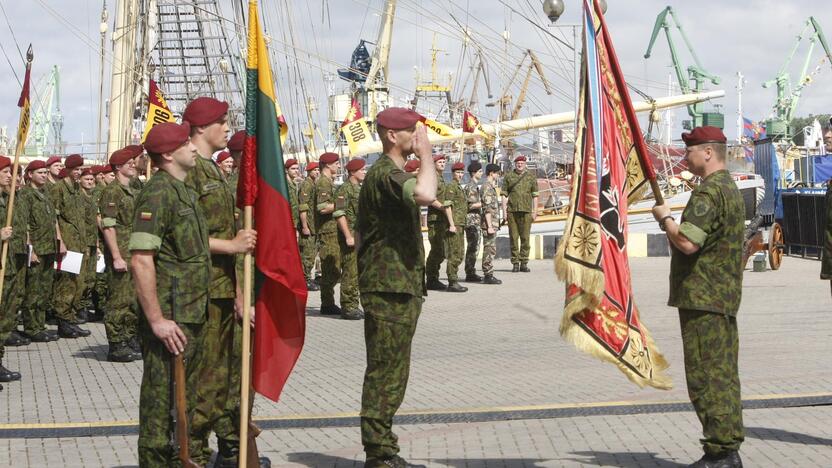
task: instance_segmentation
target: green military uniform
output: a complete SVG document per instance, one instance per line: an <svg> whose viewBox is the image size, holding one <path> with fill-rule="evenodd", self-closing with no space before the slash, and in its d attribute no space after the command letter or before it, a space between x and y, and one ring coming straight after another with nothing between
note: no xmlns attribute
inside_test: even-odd
<svg viewBox="0 0 832 468"><path fill-rule="evenodd" d="M452 211L452 218L454 222L456 233L452 233L449 231L446 235L446 246L445 248L447 257L446 272L449 283L454 283L458 281L458 272L460 264L463 262L464 252L464 228L467 216L467 199L465 191L460 182L453 180L447 185L445 198Z"/></svg>
<svg viewBox="0 0 832 468"><path fill-rule="evenodd" d="M341 269L340 249L338 240L337 225L332 213L324 214L319 211L329 204L335 204L335 188L331 179L322 173L315 183L315 228L318 244L318 253L321 263L320 289L321 293L321 308L335 305L334 296L334 288L340 279Z"/></svg>
<svg viewBox="0 0 832 468"><path fill-rule="evenodd" d="M287 174L287 182L291 215L292 215L293 224L296 228L300 226L299 211L299 203L298 184L294 180L290 179Z"/></svg>
<svg viewBox="0 0 832 468"><path fill-rule="evenodd" d="M20 206L16 206L14 210L11 227L13 232L9 240L5 268L4 281L2 291L2 304L0 304L0 365L1 367L4 355L4 345L6 340L17 325L17 315L22 302L27 260L25 214L21 212ZM3 190L0 194L0 212L5 213L7 209L9 195Z"/></svg>
<svg viewBox="0 0 832 468"><path fill-rule="evenodd" d="M192 425L201 442L205 443L202 447L205 456L210 456L207 438L212 428L216 433L221 443L239 444L238 422L241 357L241 350L234 346L235 336L241 334L241 326L235 319L234 302L236 295L236 261L234 255L211 255L212 272L208 313L204 339L204 357L206 366L203 370L202 381L198 391L200 395ZM234 213L234 199L230 187L216 164L210 159L198 157L196 167L188 173L185 184L197 194L199 207L206 219L209 238L224 239L233 239L237 231Z"/></svg>
<svg viewBox="0 0 832 468"><path fill-rule="evenodd" d="M832 180L827 182L826 203L826 223L824 231L824 236L822 252L821 279L832 280ZM832 281L830 281L830 286L832 289Z"/></svg>
<svg viewBox="0 0 832 468"><path fill-rule="evenodd" d="M84 207L86 232L85 236L86 248L84 254L88 259L85 265L84 278L84 289L81 299L81 310L90 310L93 306L93 298L95 283L95 278L98 256L98 207L92 191L88 193L85 189L81 188L79 190L80 199L83 200Z"/></svg>
<svg viewBox="0 0 832 468"><path fill-rule="evenodd" d="M446 200L446 183L442 174L437 172L437 201L443 205L443 209L437 209L432 206L428 207L427 221L428 229L428 238L430 246L430 251L427 258L425 266L426 276L428 283L439 280L439 269L441 264L447 257L446 247L448 234L449 225L445 209L451 203Z"/></svg>
<svg viewBox="0 0 832 468"><path fill-rule="evenodd" d="M84 290L86 273L86 265L89 260L87 236L88 232L87 206L82 197L78 183L68 176L53 185L50 189L50 196L55 208L63 241L68 251L84 253L80 273L76 275L71 273L59 271L56 274L54 289L54 305L56 318L72 323L77 322L76 315L82 308L82 295Z"/></svg>
<svg viewBox="0 0 832 468"><path fill-rule="evenodd" d="M18 194L18 211L24 215L23 224L26 228L27 235L34 254L38 257L39 261L31 263L26 271L25 288L27 292L24 298L22 310L22 319L24 331L27 335L35 335L45 330L46 311L52 308L52 297L55 274L53 266L57 252L57 234L56 230L57 216L51 200L45 192L47 185L39 189L32 186L23 187Z"/></svg>
<svg viewBox="0 0 832 468"><path fill-rule="evenodd" d="M465 270L466 276L476 276L476 262L481 233L480 227L482 220L482 208L471 208L471 206L477 203L481 203L480 190L480 186L472 179L469 183L465 185L465 195L468 208L465 220L466 249L465 256Z"/></svg>
<svg viewBox="0 0 832 468"><path fill-rule="evenodd" d="M424 260L419 208L412 197L416 181L414 176L403 171L385 154L368 171L360 193L357 229L362 241L357 254L360 292L365 312L365 333L367 364L363 386L361 414L361 436L367 458L383 458L396 455L399 449L396 436L392 430L392 420L404 397L409 375L411 345L425 293Z"/></svg>
<svg viewBox="0 0 832 468"><path fill-rule="evenodd" d="M499 199L496 184L486 179L482 187L481 199L483 216L481 223L483 242L483 251L481 265L482 271L485 276L493 275L493 260L496 255L496 239L499 228ZM494 229L494 234L489 234L487 230L488 228L486 214L491 214L491 225Z"/></svg>
<svg viewBox="0 0 832 468"><path fill-rule="evenodd" d="M304 235L299 220L298 224L299 240L299 248L301 252L302 265L307 282L313 279L312 272L317 254L317 244L315 226L316 204L314 196L315 182L311 177L307 177L301 183L299 187L298 200L298 213L307 212L307 225L311 235Z"/></svg>
<svg viewBox="0 0 832 468"><path fill-rule="evenodd" d="M95 272L94 278L93 295L93 304L99 317L103 316L108 293L107 294L109 271L110 270L106 269L102 272ZM93 191L93 199L96 206L100 207L100 202L102 194L108 185L98 184ZM100 230L97 231L99 250L104 251L104 242L103 235Z"/></svg>
<svg viewBox="0 0 832 468"><path fill-rule="evenodd" d="M194 193L183 183L164 171L158 171L136 199L133 227L129 243L129 251L153 251L158 301L165 319L172 319L173 282L177 282L175 319L186 336L185 363L187 407L189 420L193 421L200 390L205 384L202 374L204 346L203 342L211 282L211 266L208 242L208 227ZM140 395L138 452L140 467L160 467L179 466L176 454L170 444L174 428L171 424L171 355L162 342L155 337L143 313L139 327L144 361ZM193 423L190 427L191 457L199 466L208 463Z"/></svg>
<svg viewBox="0 0 832 468"><path fill-rule="evenodd" d="M533 204L533 199L538 196L538 188L535 176L530 171L526 170L521 173L514 170L507 173L503 179L502 192L504 197L508 197L507 212L507 218L511 248L511 261L513 265L524 265L528 262L530 249L530 233L532 221L532 213L537 209Z"/></svg>
<svg viewBox="0 0 832 468"><path fill-rule="evenodd" d="M338 233L341 261L341 272L340 305L344 311L354 311L360 308L360 296L358 286L358 277L355 248L347 245L345 236L339 229ZM336 190L336 211L332 214L335 219L344 217L350 231L354 236L358 212L358 202L361 189L361 185L347 181Z"/></svg>
<svg viewBox="0 0 832 468"><path fill-rule="evenodd" d="M679 309L688 392L703 428L703 447L706 454L716 456L728 451L737 450L744 439L738 370L738 336L736 316L740 304L743 268L742 259L744 216L744 202L728 170L719 170L706 177L693 192L682 216L679 232L700 248L695 254L687 255L672 247L669 305Z"/></svg>
<svg viewBox="0 0 832 468"><path fill-rule="evenodd" d="M130 269L131 256L128 246L133 225L136 198L139 193L128 185L124 186L116 179L103 191L99 204L102 228L114 230L119 254L128 266L128 270L123 272L115 271L113 263L113 252L106 249L105 254L106 268L110 272L108 288L110 293L107 303L104 321L107 338L111 348L120 343L129 343L137 333L138 307Z"/></svg>

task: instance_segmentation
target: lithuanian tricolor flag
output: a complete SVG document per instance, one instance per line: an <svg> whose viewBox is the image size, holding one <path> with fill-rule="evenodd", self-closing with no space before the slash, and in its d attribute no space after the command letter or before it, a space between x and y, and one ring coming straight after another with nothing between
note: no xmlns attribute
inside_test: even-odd
<svg viewBox="0 0 832 468"><path fill-rule="evenodd" d="M238 202L241 206L253 206L258 239L255 255L255 284L256 322L254 342L252 380L255 391L276 402L301 352L305 334L305 309L308 296L289 205L288 185L285 174L274 85L266 47L259 21L256 0L250 0L247 68L246 139L241 162L238 189Z"/></svg>

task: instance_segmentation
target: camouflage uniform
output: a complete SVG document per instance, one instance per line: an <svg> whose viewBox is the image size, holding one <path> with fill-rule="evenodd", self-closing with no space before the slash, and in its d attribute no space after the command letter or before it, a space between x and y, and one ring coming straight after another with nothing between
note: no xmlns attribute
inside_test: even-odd
<svg viewBox="0 0 832 468"><path fill-rule="evenodd" d="M108 341L111 347L118 343L128 342L137 332L138 307L130 269L130 253L128 246L134 218L134 208L138 193L129 186L123 186L118 180L114 180L103 192L99 204L102 228L114 230L119 253L128 266L128 270L124 272L118 272L114 270L112 252L106 249L105 254L106 268L110 272L108 289L110 293L107 303L107 312L104 318L104 323Z"/></svg>
<svg viewBox="0 0 832 468"><path fill-rule="evenodd" d="M17 314L23 299L23 288L25 281L27 250L25 243L26 236L25 221L25 214L21 212L21 206L15 206L11 225L13 230L12 238L9 238L4 281L2 291L2 304L0 304L0 366L4 356L4 344L11 332L17 328ZM4 190L0 195L0 213L6 213L9 195Z"/></svg>
<svg viewBox="0 0 832 468"><path fill-rule="evenodd" d="M237 285L235 256L214 254L211 258L212 271L207 321L205 325L203 341L204 348L203 359L206 364L202 374L198 402L192 424L206 457L210 456L210 449L207 444L207 438L212 428L222 443L239 444L238 422L241 357L241 349L234 346L235 335L241 335L241 326L235 319L234 303ZM224 239L234 239L236 232L236 223L234 217L234 200L230 187L217 166L211 159L198 157L196 167L188 173L184 184L197 193L199 207L206 219L209 238Z"/></svg>
<svg viewBox="0 0 832 468"><path fill-rule="evenodd" d="M442 174L437 172L437 201L443 205L443 209L437 209L432 206L428 208L427 220L430 249L425 266L426 277L428 282L434 281L438 281L440 265L447 257L446 247L447 241L449 224L444 207L450 206L446 196L446 183Z"/></svg>
<svg viewBox="0 0 832 468"><path fill-rule="evenodd" d="M456 233L448 232L446 236L446 245L445 249L447 257L446 270L447 277L449 282L453 283L458 281L458 269L463 260L464 254L464 227L466 223L467 213L467 199L463 188L460 182L453 180L446 187L446 194L445 198L452 210L452 218L454 222Z"/></svg>
<svg viewBox="0 0 832 468"><path fill-rule="evenodd" d="M298 185L294 180L290 180L287 174L287 185L289 196L289 201L292 218L294 226L298 227L300 226L299 211L299 204Z"/></svg>
<svg viewBox="0 0 832 468"><path fill-rule="evenodd" d="M360 308L360 297L358 287L358 277L355 251L354 247L347 246L345 237L339 229L338 236L341 259L341 273L340 304L343 310L355 310ZM333 214L334 218L345 217L349 230L355 235L355 225L358 214L358 202L361 186L347 181L336 190L336 210Z"/></svg>
<svg viewBox="0 0 832 468"><path fill-rule="evenodd" d="M363 385L361 419L362 441L367 458L385 458L399 453L397 438L392 429L393 417L403 400L409 375L411 345L425 293L424 258L420 220L420 211L413 199L415 177L398 168L389 157L383 155L368 171L360 193L357 227L362 242L357 253L360 291L365 313L365 333L367 364Z"/></svg>
<svg viewBox="0 0 832 468"><path fill-rule="evenodd" d="M184 354L186 379L187 413L189 421L193 421L203 376L204 358L203 335L206 327L211 271L207 224L192 190L166 172L158 171L136 199L133 227L129 243L129 251L154 251L157 296L164 317L171 320L172 282L177 282L175 319L188 341ZM143 371L140 395L138 452L140 467L166 467L179 465L171 445L173 429L170 413L171 407L171 355L152 332L143 313L139 327L143 356ZM205 465L208 461L201 449L200 440L190 424L191 455L196 464Z"/></svg>
<svg viewBox="0 0 832 468"><path fill-rule="evenodd" d="M334 287L339 282L341 271L340 249L338 240L337 225L332 213L324 214L319 211L326 205L335 203L335 190L332 180L322 173L315 183L315 228L318 244L318 253L321 264L321 278L319 282L321 294L321 308L334 305Z"/></svg>
<svg viewBox="0 0 832 468"><path fill-rule="evenodd" d="M85 283L87 261L89 261L87 235L88 235L86 205L83 199L77 182L72 181L71 176L67 177L56 183L50 189L50 197L54 205L57 215L62 238L68 251L84 253L79 275L60 271L56 272L54 291L54 305L56 317L61 320L73 323L77 322L76 315L82 307L81 301Z"/></svg>
<svg viewBox="0 0 832 468"><path fill-rule="evenodd" d="M703 448L707 455L719 455L727 451L737 450L744 439L738 371L738 337L736 316L741 300L743 264L742 259L744 216L744 202L728 170L719 170L705 178L693 192L682 216L679 232L700 248L695 254L687 255L673 247L671 263L669 305L679 309L688 392L703 428Z"/></svg>
<svg viewBox="0 0 832 468"><path fill-rule="evenodd" d="M481 198L483 214L481 223L483 240L483 250L481 266L484 275L493 275L493 260L496 255L496 239L499 228L499 199L495 183L486 179L482 187ZM493 234L488 234L486 214L491 214L491 224L495 231Z"/></svg>
<svg viewBox="0 0 832 468"><path fill-rule="evenodd" d="M84 207L86 232L85 237L86 248L83 253L87 259L85 266L84 277L84 289L81 299L81 310L88 310L93 308L93 296L95 284L95 277L98 255L98 208L93 195L92 191L88 193L85 189L81 188L79 190L80 199L83 200Z"/></svg>
<svg viewBox="0 0 832 468"><path fill-rule="evenodd" d="M51 200L45 192L47 185L39 189L32 186L26 186L21 189L18 195L19 205L17 209L24 215L23 225L26 226L28 237L34 253L38 256L40 262L31 264L26 271L25 288L27 292L24 298L22 313L23 328L27 335L35 335L45 330L46 311L52 308L52 296L55 273L53 266L57 252L56 213Z"/></svg>
<svg viewBox="0 0 832 468"><path fill-rule="evenodd" d="M108 293L107 291L109 279L109 269L106 269L102 272L95 272L95 276L93 290L93 304L99 316L103 315ZM103 193L107 186L99 183L93 190L93 199L96 206L100 207L100 201ZM103 251L105 246L102 231L97 230L99 250Z"/></svg>
<svg viewBox="0 0 832 468"><path fill-rule="evenodd" d="M481 231L480 226L482 221L481 208L475 209L470 208L470 206L477 203L481 203L480 196L480 186L472 179L465 187L465 194L468 208L465 220L465 227L466 241L467 245L465 255L465 272L467 276L472 276L476 275L476 261L480 241Z"/></svg>
<svg viewBox="0 0 832 468"><path fill-rule="evenodd" d="M832 280L832 180L827 182L826 203L826 224L824 232L824 238L822 252L821 279ZM830 285L832 288L832 281L830 281Z"/></svg>
<svg viewBox="0 0 832 468"><path fill-rule="evenodd" d="M533 198L538 196L537 182L533 173L527 170L520 174L515 170L508 173L503 179L502 192L503 196L508 197L507 212L507 218L511 248L511 261L513 265L524 264L528 262L530 247L530 233L532 221L532 212L537 209L533 206Z"/></svg>
<svg viewBox="0 0 832 468"><path fill-rule="evenodd" d="M305 277L308 282L313 279L312 272L317 254L317 244L315 226L315 219L316 215L314 190L315 184L311 177L308 177L301 182L299 187L298 202L298 212L307 212L307 223L310 233L308 236L304 235L299 220L298 224L299 240L299 246L301 253L301 258Z"/></svg>

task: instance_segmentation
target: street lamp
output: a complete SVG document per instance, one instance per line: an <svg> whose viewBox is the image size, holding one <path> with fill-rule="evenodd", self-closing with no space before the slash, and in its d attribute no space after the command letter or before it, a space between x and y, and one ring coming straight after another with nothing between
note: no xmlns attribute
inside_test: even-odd
<svg viewBox="0 0 832 468"><path fill-rule="evenodd" d="M563 0L545 0L542 5L544 13L549 18L552 23L556 22L564 12L565 8ZM606 0L596 0L600 5L602 13L606 15L607 8L607 4Z"/></svg>

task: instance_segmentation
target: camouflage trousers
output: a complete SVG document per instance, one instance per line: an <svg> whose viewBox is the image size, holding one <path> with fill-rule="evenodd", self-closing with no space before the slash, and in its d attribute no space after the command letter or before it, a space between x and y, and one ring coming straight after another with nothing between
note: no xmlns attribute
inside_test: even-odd
<svg viewBox="0 0 832 468"><path fill-rule="evenodd" d="M530 250L530 233L532 221L532 217L531 213L525 212L509 212L507 220L508 224L511 255L511 263L515 265L528 263Z"/></svg>
<svg viewBox="0 0 832 468"><path fill-rule="evenodd" d="M496 240L497 234L496 233L488 235L486 230L483 230L482 241L483 239L483 251L481 265L482 270L484 275L493 275L493 261L496 255Z"/></svg>
<svg viewBox="0 0 832 468"><path fill-rule="evenodd" d="M172 356L163 344L153 334L146 320L142 319L139 326L143 359L143 370L140 394L138 451L139 465L143 468L166 468L180 465L171 443L174 428L172 424L171 412L172 406ZM191 459L201 466L207 464L208 458L203 456L200 450L201 443L207 444L207 440L199 441L195 436L192 424L197 397L195 389L199 388L203 363L202 324L178 324L187 339L184 357L185 366L187 415L189 420L190 444Z"/></svg>
<svg viewBox="0 0 832 468"><path fill-rule="evenodd" d="M91 246L84 252L88 259L85 265L84 289L80 302L82 311L83 309L93 309L94 292L96 276L96 271L98 256L97 249L95 246Z"/></svg>
<svg viewBox="0 0 832 468"><path fill-rule="evenodd" d="M17 328L17 321L18 311L22 302L23 296L23 287L25 283L26 261L26 255L13 255L9 254L7 258L6 270L2 293L2 302L0 305L0 365L4 356L4 344L11 332Z"/></svg>
<svg viewBox="0 0 832 468"><path fill-rule="evenodd" d="M100 313L102 313L106 307L106 303L108 299L108 294L109 272L107 271L101 273L95 272L95 279L93 289L93 304L95 309Z"/></svg>
<svg viewBox="0 0 832 468"><path fill-rule="evenodd" d="M459 226L456 233L447 232L446 237L446 246L445 250L447 255L446 272L449 283L458 281L458 273L459 267L463 260L464 256L464 247L465 237L461 226Z"/></svg>
<svg viewBox="0 0 832 468"><path fill-rule="evenodd" d="M192 432L198 439L197 448L207 459L211 453L210 447L205 442L213 429L219 439L239 443L239 415L241 379L241 354L242 330L234 314L234 299L210 299L208 307L207 321L204 326L202 360L205 365L200 372L200 386L196 389L197 399L192 421Z"/></svg>
<svg viewBox="0 0 832 468"><path fill-rule="evenodd" d="M481 229L477 226L465 226L466 242L465 261L464 265L466 275L476 275L476 263L477 257L481 234Z"/></svg>
<svg viewBox="0 0 832 468"><path fill-rule="evenodd" d="M107 337L108 343L112 345L130 340L137 333L138 311L138 306L131 273L129 270L125 272L118 272L113 270L112 263L108 262L107 266L110 271L108 288L110 292L106 305L106 312L103 320Z"/></svg>
<svg viewBox="0 0 832 468"><path fill-rule="evenodd" d="M702 442L705 453L715 455L731 450L738 450L744 439L740 387L738 372L738 334L736 318L721 314L695 310L679 309L688 394L703 428L703 437Z"/></svg>
<svg viewBox="0 0 832 468"><path fill-rule="evenodd" d="M82 309L82 297L87 274L87 264L90 259L88 254L85 253L80 269L80 273L76 275L71 273L60 271L56 273L54 289L54 305L56 317L61 320L65 320L71 322L76 322L76 313Z"/></svg>
<svg viewBox="0 0 832 468"><path fill-rule="evenodd" d="M367 364L363 385L361 412L361 432L362 442L367 458L389 457L399 452L398 440L392 429L393 418L404 398L409 377L411 346L424 298L406 294L390 293L368 293L361 294L365 312L364 324Z"/></svg>
<svg viewBox="0 0 832 468"><path fill-rule="evenodd" d="M341 260L340 293L340 305L343 310L354 310L360 308L360 295L358 287L357 256L354 247L350 247L346 245L346 240L339 233L339 240Z"/></svg>
<svg viewBox="0 0 832 468"><path fill-rule="evenodd" d="M341 274L341 255L337 232L330 232L318 234L318 254L320 258L321 266L321 277L319 282L320 288L322 306L335 305L334 292L334 287L339 281Z"/></svg>
<svg viewBox="0 0 832 468"><path fill-rule="evenodd" d="M446 249L447 245L448 226L447 222L437 221L428 221L428 238L430 246L430 251L426 260L425 268L426 274L426 279L429 281L438 280L440 265L447 257Z"/></svg>
<svg viewBox="0 0 832 468"><path fill-rule="evenodd" d="M39 256L39 262L31 264L26 271L25 286L26 293L23 300L22 319L24 331L28 334L33 335L45 330L46 311L52 309L52 297L54 281L56 273L53 267L55 259L55 254L45 254Z"/></svg>
<svg viewBox="0 0 832 468"><path fill-rule="evenodd" d="M312 273L315 263L315 259L317 255L317 241L315 235L305 236L301 232L298 241L304 275L307 281L313 278Z"/></svg>

